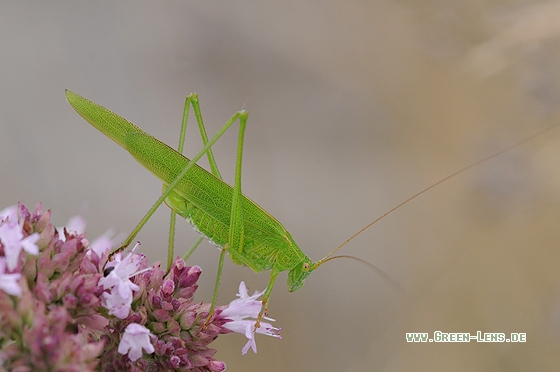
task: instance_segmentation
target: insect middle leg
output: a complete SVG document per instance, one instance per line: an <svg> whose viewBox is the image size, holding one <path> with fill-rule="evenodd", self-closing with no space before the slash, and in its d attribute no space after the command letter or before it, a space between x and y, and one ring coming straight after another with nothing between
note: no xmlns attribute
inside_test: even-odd
<svg viewBox="0 0 560 372"><path fill-rule="evenodd" d="M201 138L204 146L208 143L208 137L204 126L197 93L191 93L186 97L184 108L180 135L179 137L178 152L182 154L184 147L186 136L186 132L189 114L191 106L192 106L198 126ZM171 207L170 220L170 224L168 246L168 256L167 269L170 269L174 255L174 245L175 233L176 217L177 213ZM205 152L213 175L222 180L217 164L213 155L211 147ZM183 258L185 261L191 255L201 242L203 238L199 238ZM165 192L166 186L164 183L162 192Z"/></svg>

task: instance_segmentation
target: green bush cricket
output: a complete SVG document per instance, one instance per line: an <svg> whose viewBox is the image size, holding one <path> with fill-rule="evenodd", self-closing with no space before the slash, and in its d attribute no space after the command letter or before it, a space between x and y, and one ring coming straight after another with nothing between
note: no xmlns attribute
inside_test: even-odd
<svg viewBox="0 0 560 372"><path fill-rule="evenodd" d="M202 119L197 95L193 93L186 98L179 148L178 152L147 133L132 123L109 110L68 90L65 95L71 106L87 121L130 153L135 159L164 183L162 195L121 246L113 254L127 247L158 207L164 202L172 209L172 216L168 262L173 258L173 234L175 213L188 220L194 228L215 244L222 247L215 286L208 320L212 317L218 291L225 254L227 251L235 264L248 266L257 273L270 269L270 279L263 296L261 309L254 327L259 327L260 320L267 312L268 303L276 278L280 272L288 271L288 290L292 292L302 287L306 278L318 267L333 258L346 256L331 256L338 250L375 223L413 199L445 181L518 145L558 125L556 124L465 167L433 184L399 204L364 227L319 261L313 263L302 251L281 223L241 192L241 173L243 140L248 114L244 109L236 113L228 120L212 139L208 140ZM223 182L210 148L238 119L240 124L234 187ZM192 105L204 145L203 149L191 160L181 155L189 112ZM206 154L212 171L207 171L195 163ZM390 283L396 284L389 278Z"/></svg>
<svg viewBox="0 0 560 372"><path fill-rule="evenodd" d="M178 152L145 132L130 122L109 110L70 91L66 91L67 100L83 118L129 152L140 163L168 185L162 195L118 250L123 249L130 244L138 232L160 204L164 202L178 214L186 219L200 232L215 244L222 247L216 283L209 318L213 313L226 250L234 263L248 266L256 272L271 270L270 280L263 296L262 307L255 326L259 327L259 321L267 311L267 304L276 278L280 272L289 270L288 287L291 292L299 289L310 272L321 263L314 264L299 248L289 233L278 221L259 206L241 193L241 171L243 140L248 113L244 111L240 111L233 115L216 135L209 142L207 139L196 94L192 94L187 98L183 123L186 125L190 105L192 104L205 146L191 161ZM237 162L234 188L223 182L219 173L210 148L229 127L239 119L240 125ZM211 173L198 166L196 162L207 152L212 169Z"/></svg>

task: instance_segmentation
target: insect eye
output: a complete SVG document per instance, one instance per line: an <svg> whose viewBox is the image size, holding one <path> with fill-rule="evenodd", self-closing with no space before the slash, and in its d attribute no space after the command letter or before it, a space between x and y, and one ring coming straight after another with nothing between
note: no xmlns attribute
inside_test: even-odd
<svg viewBox="0 0 560 372"><path fill-rule="evenodd" d="M308 271L310 267L309 263L305 262L306 263L303 263L302 271L305 272L307 272Z"/></svg>

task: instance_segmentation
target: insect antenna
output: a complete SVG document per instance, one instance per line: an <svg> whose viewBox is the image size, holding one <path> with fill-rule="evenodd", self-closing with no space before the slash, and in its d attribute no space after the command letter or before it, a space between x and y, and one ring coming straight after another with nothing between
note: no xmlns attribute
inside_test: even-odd
<svg viewBox="0 0 560 372"><path fill-rule="evenodd" d="M378 267L365 260L359 258L354 256L346 255L340 255L336 256L333 256L323 260L321 264L336 259L341 258L345 258L352 259L364 265L369 269L384 279L402 294L407 298L411 298L412 296L392 278L386 273Z"/></svg>
<svg viewBox="0 0 560 372"><path fill-rule="evenodd" d="M358 231L328 254L323 258L312 265L313 270L331 259L330 257L336 252L376 223L404 205L408 203L417 197L446 181L476 166L502 154L531 140L554 128L560 124L559 122L548 127L524 139L510 145L463 168L443 178L437 182L415 194L389 210L385 213Z"/></svg>

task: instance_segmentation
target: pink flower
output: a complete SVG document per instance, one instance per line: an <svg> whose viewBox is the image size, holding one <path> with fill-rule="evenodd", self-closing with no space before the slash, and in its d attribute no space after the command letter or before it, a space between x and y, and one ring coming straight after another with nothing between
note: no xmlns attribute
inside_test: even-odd
<svg viewBox="0 0 560 372"><path fill-rule="evenodd" d="M85 232L86 225L85 214L88 208L88 203L84 202L81 209L80 213L68 219L68 221L64 227L58 227L56 230L61 231L65 228L68 233L74 232L76 236ZM63 233L59 235L60 240L65 241L65 237Z"/></svg>
<svg viewBox="0 0 560 372"><path fill-rule="evenodd" d="M37 233L32 234L25 238L23 236L22 227L18 224L17 220L13 221L11 220L10 216L0 224L0 241L4 247L4 252L8 269L11 270L16 269L22 248L30 254L36 255L40 252L36 244L39 239L39 234Z"/></svg>
<svg viewBox="0 0 560 372"><path fill-rule="evenodd" d="M88 259L90 256L92 250L100 257L105 253L106 254L120 241L126 237L121 234L115 235L114 229L109 229L104 233L90 243L89 242L90 251L88 251ZM61 231L65 228L68 233L74 233L74 235L83 234L87 225L84 215L88 205L85 202L80 214L74 216L69 219L65 227L56 228ZM65 241L65 235L61 234L59 237L61 241ZM0 219L2 215L0 210Z"/></svg>
<svg viewBox="0 0 560 372"><path fill-rule="evenodd" d="M110 229L98 237L90 243L90 247L97 255L101 257L103 253L109 254L107 253L114 248L119 241L121 241L125 238L124 234L119 234L115 235L114 229Z"/></svg>
<svg viewBox="0 0 560 372"><path fill-rule="evenodd" d="M121 254L117 254L114 261L107 263L105 270L112 269L107 276L100 279L98 284L105 289L109 289L112 291L103 293L103 297L105 300L105 306L109 311L109 313L121 319L127 318L133 298L133 291L137 291L141 288L132 282L130 278L147 270L138 270L140 263L144 256L136 253L135 252L140 244L138 242L131 252L123 259Z"/></svg>
<svg viewBox="0 0 560 372"><path fill-rule="evenodd" d="M104 306L109 310L109 314L121 319L127 318L130 312L132 301L132 294L129 296L122 296L118 291L114 290L109 293L105 292L101 295L104 300Z"/></svg>
<svg viewBox="0 0 560 372"><path fill-rule="evenodd" d="M134 362L142 356L142 349L144 349L146 353L150 354L154 352L154 348L150 341L150 331L145 327L139 324L131 323L126 328L118 347L118 353L123 354L128 354L129 359Z"/></svg>
<svg viewBox="0 0 560 372"><path fill-rule="evenodd" d="M225 363L214 359L216 350L208 346L220 335L234 332L224 324L241 327L254 322L245 318L248 312L254 315L259 307L253 305L245 289L229 310L232 320L221 315L225 307L217 306L211 321L207 323L210 304L195 302L193 296L197 290L201 269L195 266L188 266L178 257L168 272L162 269L158 262L149 267L146 256L135 253L138 246L128 255L115 255L115 261L107 263L108 255L90 248L85 234L76 233L69 222L62 240L50 221L51 211L43 212L40 203L31 214L22 204L0 212L0 338L6 343L0 349L0 370L43 371L51 369L70 371L157 371L185 370L218 372L225 370ZM9 259L16 257L14 270L9 269ZM36 251L38 255L22 254L22 249L28 252ZM37 242L33 233L40 234ZM74 224L76 230L82 229Z"/></svg>
<svg viewBox="0 0 560 372"><path fill-rule="evenodd" d="M244 334L247 337L248 341L241 351L244 356L250 347L255 354L257 352L256 343L254 337L255 333L263 334L282 339L280 333L280 329L273 327L270 323L264 322L259 323L261 326L255 330L254 325L257 317L262 305L261 301L257 300L264 292L256 292L250 297L245 284L242 280L239 287L238 299L232 301L227 308L224 309L220 315L232 320L224 324L224 327L236 332ZM274 319L263 317L270 321L274 321Z"/></svg>
<svg viewBox="0 0 560 372"><path fill-rule="evenodd" d="M4 220L8 219L12 221L17 221L17 205L12 205L0 211L0 222Z"/></svg>
<svg viewBox="0 0 560 372"><path fill-rule="evenodd" d="M81 234L85 232L86 222L85 218L80 214L74 216L69 219L65 227L68 232L72 231L78 234Z"/></svg>
<svg viewBox="0 0 560 372"><path fill-rule="evenodd" d="M21 298L22 290L18 282L22 276L21 273L15 273L7 274L5 273L6 265L6 261L5 257L0 257L0 289L9 294L10 295L15 295Z"/></svg>

